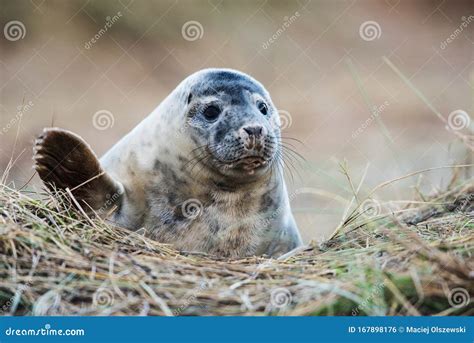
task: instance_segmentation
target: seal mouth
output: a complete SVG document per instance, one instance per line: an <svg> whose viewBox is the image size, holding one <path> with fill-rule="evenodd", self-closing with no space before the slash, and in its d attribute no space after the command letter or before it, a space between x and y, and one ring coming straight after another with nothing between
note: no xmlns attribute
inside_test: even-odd
<svg viewBox="0 0 474 343"><path fill-rule="evenodd" d="M234 161L226 163L226 169L241 169L247 172L251 175L252 174L258 169L266 167L268 164L268 160L267 160L260 156L247 156L238 159Z"/></svg>

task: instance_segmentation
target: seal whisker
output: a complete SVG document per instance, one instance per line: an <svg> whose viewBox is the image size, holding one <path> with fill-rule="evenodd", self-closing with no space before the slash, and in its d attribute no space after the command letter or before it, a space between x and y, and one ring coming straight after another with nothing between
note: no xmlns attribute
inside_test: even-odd
<svg viewBox="0 0 474 343"><path fill-rule="evenodd" d="M280 155L279 156L278 151L273 161L272 162L271 169L277 171L277 172L273 174L277 175L281 178L285 177L284 176L284 170L283 172L284 167L283 167Z"/></svg>
<svg viewBox="0 0 474 343"><path fill-rule="evenodd" d="M194 153L192 157L184 164L183 169L188 169L188 167L193 165L202 155L206 153L205 149L203 149L199 151Z"/></svg>
<svg viewBox="0 0 474 343"><path fill-rule="evenodd" d="M285 151L286 152L290 153L298 159L303 162L307 162L306 158L291 147L288 146L284 144L281 145L281 146Z"/></svg>
<svg viewBox="0 0 474 343"><path fill-rule="evenodd" d="M204 155L209 154L209 153L208 149L212 149L212 148L217 145L209 145L211 146L205 145L203 145L199 147L194 149L190 152L190 155L192 155L192 158L191 158L187 161L183 167L183 169L188 169L186 168L190 166L188 165L193 165L192 169L196 163L199 163L201 158Z"/></svg>
<svg viewBox="0 0 474 343"><path fill-rule="evenodd" d="M199 168L195 174L197 176L199 176L199 174L204 168L204 166L209 159L213 157L209 154L208 154L198 161L193 167L190 172L192 174L195 167L197 164L199 167Z"/></svg>
<svg viewBox="0 0 474 343"><path fill-rule="evenodd" d="M189 171L192 174L195 167L198 165L202 162L206 160L207 158L211 156L207 151L204 151L203 154L200 155L200 157L195 159L195 163L194 163ZM199 169L198 171L200 171Z"/></svg>
<svg viewBox="0 0 474 343"><path fill-rule="evenodd" d="M287 163L284 158L282 151L278 151L277 156L278 164L280 165L281 169L281 176L283 177L285 172L287 172L289 175L293 184L294 184L294 178L292 170L288 167Z"/></svg>
<svg viewBox="0 0 474 343"><path fill-rule="evenodd" d="M283 159L289 166L288 170L294 170L294 173L295 171L297 177L302 181L303 179L299 171L295 166L290 158L287 157L290 155L283 155ZM286 161L285 159L286 157Z"/></svg>
<svg viewBox="0 0 474 343"><path fill-rule="evenodd" d="M301 178L299 171L304 165L305 161L302 161L298 156L293 154L292 152L287 150L288 149L283 148L282 151L283 158L290 163L291 163L292 166Z"/></svg>
<svg viewBox="0 0 474 343"><path fill-rule="evenodd" d="M306 147L306 144L300 140L296 138L290 137L281 136L282 140L289 140L294 141L300 144L305 147Z"/></svg>
<svg viewBox="0 0 474 343"><path fill-rule="evenodd" d="M292 150L288 150L286 147L282 146L282 158L284 162L285 162L287 166L287 169L291 174L293 169L294 171L300 180L303 180L298 168L296 168L295 164L301 164L301 161L297 159L294 155L291 154Z"/></svg>

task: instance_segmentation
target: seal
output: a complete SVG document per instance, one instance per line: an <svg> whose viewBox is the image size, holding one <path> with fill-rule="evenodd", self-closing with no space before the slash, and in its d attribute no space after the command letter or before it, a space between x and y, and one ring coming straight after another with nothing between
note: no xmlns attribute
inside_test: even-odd
<svg viewBox="0 0 474 343"><path fill-rule="evenodd" d="M71 132L56 128L46 128L36 141L34 152L35 168L43 182L51 189L69 189L82 208L105 218L116 225L133 230L144 228L146 235L163 243L171 243L179 250L189 252L202 252L219 257L238 258L256 255L279 256L301 245L301 238L291 211L283 174L280 118L268 92L258 81L243 73L228 69L204 69L188 77L147 117L117 143L99 160L90 147L82 138Z"/></svg>

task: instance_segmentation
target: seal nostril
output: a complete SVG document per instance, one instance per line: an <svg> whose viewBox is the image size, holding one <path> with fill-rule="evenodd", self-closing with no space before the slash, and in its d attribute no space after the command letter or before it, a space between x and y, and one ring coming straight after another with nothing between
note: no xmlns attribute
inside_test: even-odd
<svg viewBox="0 0 474 343"><path fill-rule="evenodd" d="M262 135L263 127L261 126L254 126L252 127L244 127L243 129L249 136L253 136L258 137Z"/></svg>

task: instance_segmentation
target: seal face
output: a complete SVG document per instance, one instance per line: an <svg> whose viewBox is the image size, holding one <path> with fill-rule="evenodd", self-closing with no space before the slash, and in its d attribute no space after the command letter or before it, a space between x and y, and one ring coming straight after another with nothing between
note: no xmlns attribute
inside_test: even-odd
<svg viewBox="0 0 474 343"><path fill-rule="evenodd" d="M281 164L282 153L279 116L268 93L262 85L248 75L230 69L206 69L189 76L143 121L102 157L99 164L90 148L80 138L64 130L50 129L44 132L37 144L36 167L45 183L61 188L74 188L78 197L96 212L118 225L134 230L145 228L147 235L165 243L171 243L181 250L202 252L225 257L242 257L256 255L278 256L301 245L301 239L291 212ZM84 170L94 171L90 176L94 185L83 192L84 176L82 171L80 186L61 170ZM78 140L78 144L69 144L73 150L69 152L56 148L65 134ZM113 210L107 205L104 212L104 198L113 199ZM55 160L60 165L69 164L62 169L54 164Z"/></svg>
<svg viewBox="0 0 474 343"><path fill-rule="evenodd" d="M191 128L188 132L196 147L192 152L195 157L202 156L205 167L218 174L223 179L232 183L251 180L260 177L270 168L277 155L280 136L279 129L275 119L278 115L266 90L247 76L242 74L228 71L217 70L204 73L201 77L201 81L189 88L187 120Z"/></svg>

